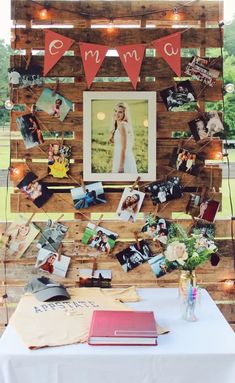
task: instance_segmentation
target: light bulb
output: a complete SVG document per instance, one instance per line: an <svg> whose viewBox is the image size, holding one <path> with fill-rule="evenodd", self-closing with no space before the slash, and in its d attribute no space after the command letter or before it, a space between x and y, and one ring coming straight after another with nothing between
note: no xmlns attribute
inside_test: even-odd
<svg viewBox="0 0 235 383"><path fill-rule="evenodd" d="M216 152L214 155L214 159L218 160L222 160L223 158L223 153L219 152Z"/></svg>
<svg viewBox="0 0 235 383"><path fill-rule="evenodd" d="M5 109L10 110L12 110L14 106L14 103L9 99L7 100L6 100L4 104L5 108Z"/></svg>
<svg viewBox="0 0 235 383"><path fill-rule="evenodd" d="M41 20L46 20L48 17L48 10L45 8L43 8L43 9L39 11L39 16Z"/></svg>
<svg viewBox="0 0 235 383"><path fill-rule="evenodd" d="M228 85L227 83L224 87L225 91L228 93L233 93L235 88L234 85L235 84L230 83Z"/></svg>
<svg viewBox="0 0 235 383"><path fill-rule="evenodd" d="M108 24L107 30L110 34L111 33L114 31L114 26L113 19L110 19L109 23Z"/></svg>
<svg viewBox="0 0 235 383"><path fill-rule="evenodd" d="M174 8L173 11L171 18L172 20L176 21L180 21L181 19L181 15L179 13L177 8Z"/></svg>
<svg viewBox="0 0 235 383"><path fill-rule="evenodd" d="M235 285L234 281L232 280L227 280L224 282L224 286L226 290L232 290Z"/></svg>

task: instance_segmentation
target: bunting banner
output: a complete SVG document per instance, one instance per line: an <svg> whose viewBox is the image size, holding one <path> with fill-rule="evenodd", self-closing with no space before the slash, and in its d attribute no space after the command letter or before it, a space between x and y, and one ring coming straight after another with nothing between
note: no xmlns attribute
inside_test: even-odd
<svg viewBox="0 0 235 383"><path fill-rule="evenodd" d="M91 85L93 81L93 80L102 64L106 54L109 48L107 46L94 44L80 42L79 44L80 48L83 65L87 83L89 89Z"/></svg>
<svg viewBox="0 0 235 383"><path fill-rule="evenodd" d="M131 81L134 88L135 90L136 88L140 71L144 55L145 49L145 45L143 44L134 44L132 45L127 45L115 47L119 55L121 61Z"/></svg>
<svg viewBox="0 0 235 383"><path fill-rule="evenodd" d="M44 71L43 73L45 77L49 71L53 68L58 61L63 55L71 46L71 45L76 41L69 38L49 30L45 30L45 48L44 67Z"/></svg>
<svg viewBox="0 0 235 383"><path fill-rule="evenodd" d="M181 34L182 33L178 32L162 38L155 40L151 43L154 47L161 55L162 57L168 64L176 74L179 78L181 75Z"/></svg>

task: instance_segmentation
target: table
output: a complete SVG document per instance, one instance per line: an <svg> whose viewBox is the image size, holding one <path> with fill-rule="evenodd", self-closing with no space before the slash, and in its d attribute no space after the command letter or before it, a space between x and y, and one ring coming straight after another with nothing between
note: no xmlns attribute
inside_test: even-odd
<svg viewBox="0 0 235 383"><path fill-rule="evenodd" d="M158 346L90 346L86 344L78 344L59 347L47 348L31 351L25 348L20 339L16 334L11 326L7 327L0 341L0 383L102 383L106 382L115 383L235 383L235 335L206 290L202 290L199 318L198 322L187 322L180 318L180 313L177 289L165 288L146 288L137 290L141 298L140 302L128 304L135 309L142 310L153 310L160 325L171 330L169 334L158 336Z"/></svg>

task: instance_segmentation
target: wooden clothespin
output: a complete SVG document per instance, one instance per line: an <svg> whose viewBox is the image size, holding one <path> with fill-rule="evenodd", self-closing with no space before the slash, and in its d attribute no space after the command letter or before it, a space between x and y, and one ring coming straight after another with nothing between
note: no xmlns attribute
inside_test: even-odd
<svg viewBox="0 0 235 383"><path fill-rule="evenodd" d="M28 70L31 60L32 56L32 52L30 50L30 52L27 56L26 60L26 64L25 69Z"/></svg>
<svg viewBox="0 0 235 383"><path fill-rule="evenodd" d="M98 226L100 226L100 224L103 218L103 214L101 214L98 220L95 225L97 229Z"/></svg>
<svg viewBox="0 0 235 383"><path fill-rule="evenodd" d="M54 97L57 92L58 94L59 84L59 79L56 79L56 83L53 89L52 93L52 97Z"/></svg>
<svg viewBox="0 0 235 383"><path fill-rule="evenodd" d="M29 226L33 218L36 213L34 212L29 218L26 223L26 226Z"/></svg>
<svg viewBox="0 0 235 383"><path fill-rule="evenodd" d="M84 181L82 175L80 177L80 183L84 193L86 192L86 189Z"/></svg>
<svg viewBox="0 0 235 383"><path fill-rule="evenodd" d="M36 104L32 104L30 110L31 114L34 115L35 115L37 109Z"/></svg>
<svg viewBox="0 0 235 383"><path fill-rule="evenodd" d="M59 262L61 259L62 249L63 245L61 242L57 251L58 259Z"/></svg>
<svg viewBox="0 0 235 383"><path fill-rule="evenodd" d="M153 214L154 214L155 217L157 217L160 210L160 205L161 204L157 203Z"/></svg>
<svg viewBox="0 0 235 383"><path fill-rule="evenodd" d="M133 184L130 188L131 193L132 192L136 186L137 186L139 182L141 177L139 175Z"/></svg>
<svg viewBox="0 0 235 383"><path fill-rule="evenodd" d="M182 139L179 139L178 144L177 153L179 153L182 147L182 142L183 144Z"/></svg>
<svg viewBox="0 0 235 383"><path fill-rule="evenodd" d="M140 245L138 236L138 232L136 231L135 230L134 235L137 247L138 250L140 250Z"/></svg>
<svg viewBox="0 0 235 383"><path fill-rule="evenodd" d="M97 258L95 257L93 258L92 273L92 277L94 276L96 269L97 271L97 265L98 267L97 262Z"/></svg>

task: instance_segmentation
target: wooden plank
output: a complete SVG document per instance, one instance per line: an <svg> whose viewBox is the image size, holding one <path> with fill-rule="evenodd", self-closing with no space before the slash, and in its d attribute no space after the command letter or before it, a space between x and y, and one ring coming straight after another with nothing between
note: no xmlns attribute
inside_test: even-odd
<svg viewBox="0 0 235 383"><path fill-rule="evenodd" d="M99 44L107 45L111 48L120 45L136 44L140 43L144 44L148 44L155 40L173 33L171 28L160 29L150 28L133 28L115 28L115 33L112 34L111 39L109 34L107 34L106 29L74 28L53 28L53 31L75 40L77 42L95 42ZM219 28L191 28L182 33L181 48L196 48L200 47L215 48L219 48L221 44L221 41ZM45 45L43 29L38 29L16 28L16 39L12 44L12 49L25 49L29 48L34 49L43 50ZM174 33L178 32L182 32L182 28L174 28ZM70 47L72 51L74 46Z"/></svg>
<svg viewBox="0 0 235 383"><path fill-rule="evenodd" d="M43 205L43 211L46 212L54 212L75 213L76 211L73 205L72 199L70 193L54 193L50 199ZM42 210L38 208L34 205L32 201L28 200L23 194L19 192L20 193L11 194L11 212L15 213L22 212L41 212ZM84 213L89 212L102 212L100 213L109 212L116 212L120 199L120 193L106 193L107 203L93 206L85 210ZM160 209L162 213L164 210L164 214L175 212L180 212L184 211L189 198L189 193L184 193L184 195L179 199L172 201ZM153 210L153 206L150 198L145 198L144 202L141 209L141 212L149 212ZM215 193L214 199L220 201L223 199L221 193Z"/></svg>
<svg viewBox="0 0 235 383"><path fill-rule="evenodd" d="M149 13L145 16L147 20L169 20L171 16L169 12L164 15L158 12L163 10L177 8L181 5L178 1L126 1L94 1L96 2L88 1L70 1L70 3L58 1L51 1L47 2L51 5L50 14L50 21L61 21L61 14L63 14L63 19L71 21L84 20L86 14L102 18L106 16L108 20L111 16L116 18L120 18L123 16L130 15L132 19L136 15L137 20L144 13ZM208 20L213 21L217 21L221 19L223 10L223 3L216 1L197 1L183 7L184 20L194 20L203 17ZM39 12L43 7L44 3L43 1L31 2L24 0L12 0L11 15L12 19L31 20L40 20ZM159 13L154 14L155 11Z"/></svg>

